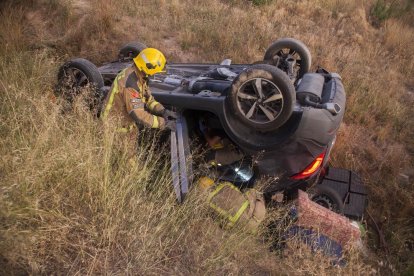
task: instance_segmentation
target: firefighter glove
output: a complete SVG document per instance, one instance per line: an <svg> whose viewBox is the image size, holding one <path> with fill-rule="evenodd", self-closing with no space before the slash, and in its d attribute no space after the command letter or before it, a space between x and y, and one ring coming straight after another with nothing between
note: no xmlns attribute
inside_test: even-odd
<svg viewBox="0 0 414 276"><path fill-rule="evenodd" d="M174 120L178 118L177 113L167 109L164 109L163 113L162 114L163 118L167 121L170 120Z"/></svg>
<svg viewBox="0 0 414 276"><path fill-rule="evenodd" d="M174 120L165 120L165 129L167 129L175 132L176 130L176 121Z"/></svg>

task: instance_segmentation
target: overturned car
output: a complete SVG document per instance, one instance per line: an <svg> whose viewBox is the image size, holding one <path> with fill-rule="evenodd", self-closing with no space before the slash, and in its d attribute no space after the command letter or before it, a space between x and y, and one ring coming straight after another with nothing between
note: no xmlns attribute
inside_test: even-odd
<svg viewBox="0 0 414 276"><path fill-rule="evenodd" d="M204 137L200 131L200 121L230 140L245 157L231 164L217 164L217 177L240 186L254 186L256 180L262 178L270 179L270 183L265 191L265 196L269 201L275 193L282 193L288 197L294 195L298 188L305 189L312 187L312 199L326 207L352 217L361 217L365 206L366 194L359 177L350 171L328 167L328 160L345 111L346 99L345 90L339 75L320 68L311 73L311 56L307 47L300 41L290 38L276 40L266 51L263 60L252 64L232 64L228 58L217 64L173 63L167 64L165 73L156 75L149 80L149 86L154 97L166 107L181 114L177 121L177 132L171 136L172 143L173 177L174 186L178 199L182 200L187 192L192 181L191 151L195 141L203 141ZM58 76L58 88L74 88L93 84L95 88L95 104L99 105L100 100L104 98L118 73L132 63L132 58L147 46L140 43L129 43L121 49L117 60L98 67L84 59L74 59L67 62L60 68ZM66 93L67 89L57 89L58 93L71 102L77 93Z"/></svg>

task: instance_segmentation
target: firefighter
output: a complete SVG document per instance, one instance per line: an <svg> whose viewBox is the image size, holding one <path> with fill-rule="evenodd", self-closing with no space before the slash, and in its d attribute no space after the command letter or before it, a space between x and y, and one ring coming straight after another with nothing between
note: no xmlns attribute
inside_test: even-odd
<svg viewBox="0 0 414 276"><path fill-rule="evenodd" d="M175 121L176 117L175 113L165 108L158 102L153 97L148 87L148 77L163 71L166 63L166 58L159 50L152 48L147 48L142 51L133 59L134 63L130 66L120 72L115 79L110 90L105 99L101 116L105 121L108 117L117 116L121 118L121 125L117 126L118 131L126 133L133 132L137 127L144 127L156 129L166 129L175 130Z"/></svg>

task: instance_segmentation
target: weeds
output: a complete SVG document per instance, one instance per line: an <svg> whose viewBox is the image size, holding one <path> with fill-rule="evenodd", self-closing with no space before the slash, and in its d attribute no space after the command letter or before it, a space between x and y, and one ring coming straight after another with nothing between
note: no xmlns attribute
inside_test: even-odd
<svg viewBox="0 0 414 276"><path fill-rule="evenodd" d="M273 2L275 0L251 0L252 4L256 6L258 6L267 5Z"/></svg>
<svg viewBox="0 0 414 276"><path fill-rule="evenodd" d="M391 18L399 18L401 19L408 14L412 13L413 2L409 0L401 1L394 0L390 1L384 0L376 0L375 4L371 7L371 14L374 18L377 25L382 23Z"/></svg>
<svg viewBox="0 0 414 276"><path fill-rule="evenodd" d="M395 7L396 1L393 1L389 3L387 3L383 0L377 0L372 9L371 13L377 20L381 22L391 17L395 11Z"/></svg>
<svg viewBox="0 0 414 276"><path fill-rule="evenodd" d="M0 153L2 157L0 164L0 274L33 274L251 274L256 273L363 274L372 272L358 254L351 254L346 268L331 268L323 257L297 250L285 257L268 251L269 241L258 242L256 237L240 234L242 230L222 231L210 218L201 193L194 191L183 206L176 206L168 170L168 156L159 153L166 150L158 144L155 133L142 133L136 158L137 166L130 166L128 153L134 148L134 141L120 137L93 117L81 101L76 103L76 109L62 116L60 104L52 100L57 68L69 57L82 56L99 63L115 58L119 46L131 40L137 40L162 49L170 61L220 61L225 58L244 63L260 60L267 46L278 37L292 36L302 40L309 46L313 55L313 64L341 73L347 93L347 112L333 153L332 164L356 170L363 175L370 191L369 210L380 223L389 243L390 261L401 272L412 262L413 218L413 187L399 183L400 172L411 176L414 131L412 84L413 66L412 23L408 20L409 12L403 14L403 18L384 19L384 29L374 29L367 22L364 6L357 1L310 1L295 2L282 0L260 7L239 2L219 1L129 1L44 1L13 2L1 2L0 39ZM371 262L383 259L384 252L376 248L375 236L368 231L370 252L377 254ZM390 273L385 267L377 267L375 272Z"/></svg>

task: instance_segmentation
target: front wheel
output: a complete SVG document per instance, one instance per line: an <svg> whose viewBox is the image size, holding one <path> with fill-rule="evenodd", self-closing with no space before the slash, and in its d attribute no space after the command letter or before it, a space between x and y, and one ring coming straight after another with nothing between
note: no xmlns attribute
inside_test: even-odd
<svg viewBox="0 0 414 276"><path fill-rule="evenodd" d="M274 66L262 64L252 66L238 75L234 81L228 96L228 101L231 108L237 118L246 125L252 128L260 130L265 132L275 130L282 126L288 120L292 113L295 100L295 91L291 82L284 72Z"/></svg>
<svg viewBox="0 0 414 276"><path fill-rule="evenodd" d="M141 51L147 48L148 47L144 44L139 42L130 42L121 47L121 48L118 55L119 60L123 61L127 61L131 60L137 56Z"/></svg>
<svg viewBox="0 0 414 276"><path fill-rule="evenodd" d="M59 68L58 75L58 83L56 89L56 95L63 98L66 102L70 103L74 102L75 98L84 91L88 92L88 103L91 109L96 107L101 97L101 90L104 85L104 81L98 69L94 64L87 60L82 58L76 58L67 62Z"/></svg>

